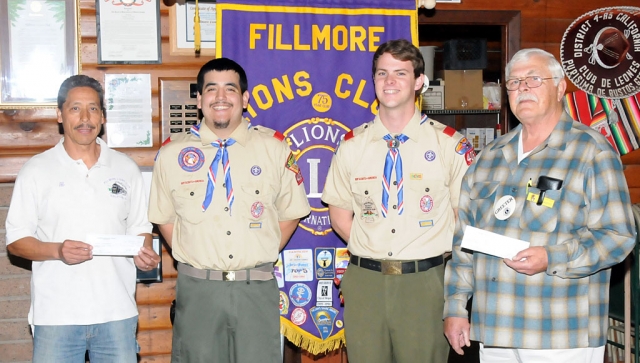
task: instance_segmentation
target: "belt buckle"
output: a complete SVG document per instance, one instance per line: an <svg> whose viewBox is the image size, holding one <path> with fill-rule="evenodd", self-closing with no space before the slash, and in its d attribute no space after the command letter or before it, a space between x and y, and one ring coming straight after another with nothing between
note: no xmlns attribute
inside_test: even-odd
<svg viewBox="0 0 640 363"><path fill-rule="evenodd" d="M223 271L222 274L222 280L225 281L234 281L236 280L235 271Z"/></svg>
<svg viewBox="0 0 640 363"><path fill-rule="evenodd" d="M396 261L382 260L381 263L381 271L383 275L398 275L402 274L402 262L400 261Z"/></svg>

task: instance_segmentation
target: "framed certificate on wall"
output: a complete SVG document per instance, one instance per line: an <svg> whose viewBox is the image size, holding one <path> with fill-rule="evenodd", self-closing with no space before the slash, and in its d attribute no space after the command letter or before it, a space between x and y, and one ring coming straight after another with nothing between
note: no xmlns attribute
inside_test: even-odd
<svg viewBox="0 0 640 363"><path fill-rule="evenodd" d="M96 0L96 17L98 52L98 64L161 64L161 40L159 12L159 4L161 0Z"/></svg>
<svg viewBox="0 0 640 363"><path fill-rule="evenodd" d="M194 28L195 6L195 1L187 1L183 4L177 3L170 7L170 55L196 55L194 47L195 43ZM198 5L200 21L201 49L199 54L203 56L215 56L216 32L216 3L200 1Z"/></svg>
<svg viewBox="0 0 640 363"><path fill-rule="evenodd" d="M0 4L0 108L9 109L47 107L56 107L57 94L60 86L65 79L80 72L79 51L79 13L77 0L2 0Z"/></svg>

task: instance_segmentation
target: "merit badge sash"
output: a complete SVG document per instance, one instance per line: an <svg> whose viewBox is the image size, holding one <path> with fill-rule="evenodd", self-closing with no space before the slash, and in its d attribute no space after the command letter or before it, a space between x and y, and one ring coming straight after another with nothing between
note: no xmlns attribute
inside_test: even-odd
<svg viewBox="0 0 640 363"><path fill-rule="evenodd" d="M239 63L246 70L251 96L245 115L252 124L267 126L283 133L293 152L311 205L311 214L302 221L277 263L275 272L280 289L281 332L293 343L314 354L336 349L344 344L343 309L338 288L333 281L344 273L348 260L346 246L331 229L327 208L321 202L322 191L333 154L340 140L353 128L374 118L377 111L371 66L373 55L379 45L389 40L403 38L418 44L416 0L347 0L338 2L327 0L217 0L217 34L216 57L227 57Z"/></svg>

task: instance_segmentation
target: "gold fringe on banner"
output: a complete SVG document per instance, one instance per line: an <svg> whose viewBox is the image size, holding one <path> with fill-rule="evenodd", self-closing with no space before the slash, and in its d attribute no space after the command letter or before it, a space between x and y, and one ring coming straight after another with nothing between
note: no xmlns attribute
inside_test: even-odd
<svg viewBox="0 0 640 363"><path fill-rule="evenodd" d="M305 331L288 320L281 316L281 326L280 331L287 339L297 346L315 355L335 350L345 345L344 329L325 340L323 340Z"/></svg>

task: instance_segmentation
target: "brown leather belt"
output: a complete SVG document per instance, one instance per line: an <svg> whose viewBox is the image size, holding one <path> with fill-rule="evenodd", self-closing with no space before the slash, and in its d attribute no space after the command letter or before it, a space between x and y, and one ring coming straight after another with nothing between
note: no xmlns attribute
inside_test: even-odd
<svg viewBox="0 0 640 363"><path fill-rule="evenodd" d="M385 275L396 275L413 273L426 271L433 267L440 266L443 262L443 256L441 255L421 260L411 261L383 260L376 260L364 258L354 255L352 255L350 259L351 263L366 269L381 272Z"/></svg>
<svg viewBox="0 0 640 363"><path fill-rule="evenodd" d="M247 281L251 280L258 281L266 281L274 278L273 269L273 264L268 263L254 268L234 271L225 271L217 270L199 269L184 263L179 262L177 269L179 273L192 277L205 280L228 281Z"/></svg>

